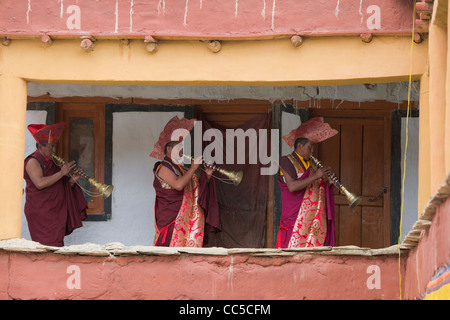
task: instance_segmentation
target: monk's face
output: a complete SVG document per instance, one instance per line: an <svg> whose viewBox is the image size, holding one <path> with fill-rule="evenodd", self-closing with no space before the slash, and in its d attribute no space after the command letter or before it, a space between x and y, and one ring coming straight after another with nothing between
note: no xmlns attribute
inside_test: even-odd
<svg viewBox="0 0 450 320"><path fill-rule="evenodd" d="M173 146L169 146L167 149L167 155L173 159L179 162L183 154L183 144L181 143L179 143Z"/></svg>
<svg viewBox="0 0 450 320"><path fill-rule="evenodd" d="M297 150L296 150L299 155L303 157L303 159L308 160L309 160L310 157L314 150L314 144L310 141L309 141L304 145L303 146L300 142L297 146Z"/></svg>
<svg viewBox="0 0 450 320"><path fill-rule="evenodd" d="M55 153L56 153L56 148L57 144L55 143L49 143L45 145L39 144L38 148L40 152L43 156L47 158L51 158L52 154Z"/></svg>

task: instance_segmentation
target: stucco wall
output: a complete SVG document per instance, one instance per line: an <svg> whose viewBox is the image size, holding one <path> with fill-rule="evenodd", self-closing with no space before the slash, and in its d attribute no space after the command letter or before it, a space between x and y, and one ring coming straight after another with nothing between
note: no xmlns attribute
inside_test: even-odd
<svg viewBox="0 0 450 320"><path fill-rule="evenodd" d="M211 86L153 85L96 85L28 82L28 93L30 97L48 96L56 98L69 97L100 97L123 98L162 99L189 99L210 100L251 99L272 101L279 100L293 100L310 101L310 107L321 107L318 103L321 99L329 99L336 100L336 106L341 101L362 101L384 100L396 103L407 101L408 97L408 82L377 83L368 85L360 84L329 86L244 86L240 85L232 86ZM420 82L414 80L411 95L411 101L418 102L419 98Z"/></svg>
<svg viewBox="0 0 450 320"><path fill-rule="evenodd" d="M356 34L371 32L378 34L389 33L404 34L410 31L412 23L409 18L412 14L413 7L411 3L392 0L372 0L368 3L356 0L348 1L324 1L316 2L289 0L281 1L252 0L240 1L202 0L194 1L135 0L125 1L96 0L58 1L46 0L22 2L13 0L3 0L3 6L8 9L0 13L0 32L12 37L24 34L31 36L40 36L44 32L49 35L71 37L88 33L100 37L142 38L149 35L161 38L235 38L279 37L284 35L297 34L305 35Z"/></svg>
<svg viewBox="0 0 450 320"><path fill-rule="evenodd" d="M429 229L420 233L420 240L416 248L410 251L407 261L406 268L406 273L404 277L405 284L405 298L410 299L423 298L427 285L439 269L450 262L450 199L448 196L450 193L450 174L447 178L447 183L444 187L440 189L440 193L445 201L438 205L431 219L432 223Z"/></svg>
<svg viewBox="0 0 450 320"><path fill-rule="evenodd" d="M21 240L0 241L0 268L6 272L0 273L0 299L179 299L226 300L241 299L257 300L272 299L398 299L399 293L398 258L397 249L367 250L354 247L329 248L325 247L315 249L294 251L265 249L249 250L210 248L190 248L126 247L114 243L103 246L68 247L57 250ZM401 269L404 273L404 259L401 259Z"/></svg>

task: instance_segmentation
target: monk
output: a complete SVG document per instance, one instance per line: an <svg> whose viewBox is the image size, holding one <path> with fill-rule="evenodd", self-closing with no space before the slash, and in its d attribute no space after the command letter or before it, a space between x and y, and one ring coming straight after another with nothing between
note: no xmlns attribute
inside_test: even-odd
<svg viewBox="0 0 450 320"><path fill-rule="evenodd" d="M56 145L64 127L64 122L52 125L31 124L28 129L36 140L37 150L25 158L24 171L24 178L26 182L26 200L24 210L32 240L44 245L60 247L64 245L64 236L71 234L73 230L82 226L82 221L87 218L86 210L88 206L80 188L76 183L81 175L73 173L69 178L69 173L75 166L74 162L67 163L59 168L52 160L52 155L56 150Z"/></svg>
<svg viewBox="0 0 450 320"><path fill-rule="evenodd" d="M154 246L189 247L201 247L207 243L207 236L212 232L220 232L221 230L215 182L211 177L213 170L202 164L201 157L192 162L189 169L182 166L182 143L183 137L177 140L172 140L172 133L178 129L184 129L187 135L192 128L195 120L183 118L179 120L176 115L166 125L150 156L159 160L154 166L154 181L153 185L156 193L155 204L155 233Z"/></svg>
<svg viewBox="0 0 450 320"><path fill-rule="evenodd" d="M202 247L206 236L211 232L220 232L220 225L214 181L211 177L213 170L205 166L204 169L205 173L199 177L198 170L201 164L200 158L192 162L189 169L180 165L180 158L169 156L173 153L178 154L174 149L180 143L176 142L169 142L164 149L166 155L162 161L156 163L154 167L155 178L153 183L156 193L155 213L156 235L154 245L163 246Z"/></svg>
<svg viewBox="0 0 450 320"><path fill-rule="evenodd" d="M281 218L276 247L281 248L312 247L335 244L334 215L334 206L333 185L328 182L327 176L330 172L330 167L325 167L318 169L313 168L309 159L314 149L315 144L335 135L337 131L324 124L322 118L313 118L290 133L290 137L283 137L286 142L293 141L294 150L291 154L281 157L279 162L278 183L281 192L282 208Z"/></svg>

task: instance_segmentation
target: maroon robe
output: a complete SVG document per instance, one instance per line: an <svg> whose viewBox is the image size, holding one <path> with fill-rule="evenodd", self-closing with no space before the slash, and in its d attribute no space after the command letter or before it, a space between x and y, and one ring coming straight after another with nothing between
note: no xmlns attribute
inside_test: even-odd
<svg viewBox="0 0 450 320"><path fill-rule="evenodd" d="M25 169L24 170L24 178L26 182L26 201L24 209L30 233L32 240L45 245L54 246L64 246L64 236L70 234L73 230L82 226L82 221L87 218L86 210L88 205L79 186L78 185L70 186L70 178L65 176L52 185L40 190L34 185ZM47 159L37 150L25 159L25 168L29 159L34 158L39 162L44 176L50 176L60 171L60 168L52 161Z"/></svg>
<svg viewBox="0 0 450 320"><path fill-rule="evenodd" d="M179 212L182 202L184 190L179 191L172 188L168 189L163 187L156 176L156 171L161 164L171 170L175 175L179 176L179 172L174 171L172 166L177 167L167 155L163 161L158 161L155 165L153 171L155 175L153 184L156 193L155 206L155 222L158 228L161 232L155 245L160 246L169 246L172 237L175 220ZM205 212L205 231L204 238L206 243L207 235L212 232L217 232L221 231L219 216L219 212L216 193L215 183L212 178L208 183L206 174L203 174L199 182L200 187L199 194L199 204Z"/></svg>
<svg viewBox="0 0 450 320"><path fill-rule="evenodd" d="M278 183L280 188L281 194L282 210L279 231L277 239L277 247L283 248L287 248L289 243L298 214L305 195L305 189L293 192L289 191L283 177L278 172ZM327 232L324 244L324 246L335 246L335 232L334 209L334 202L333 185L325 181L326 204L327 226ZM293 180L300 180L309 177L311 170L311 165L307 170L304 166L297 154L293 151L292 155L304 170L304 173L297 179L297 171L292 163L286 155L280 158L279 164L284 174L288 174Z"/></svg>

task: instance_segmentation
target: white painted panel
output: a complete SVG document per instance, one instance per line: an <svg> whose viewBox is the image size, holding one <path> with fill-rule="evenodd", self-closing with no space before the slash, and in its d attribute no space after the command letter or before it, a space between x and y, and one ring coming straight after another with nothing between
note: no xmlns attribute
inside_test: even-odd
<svg viewBox="0 0 450 320"><path fill-rule="evenodd" d="M288 155L286 154L292 153L293 149L288 146L284 140L282 140L282 136L286 135L287 134L292 130L300 126L301 122L300 115L284 112L282 112L281 117L281 133L280 138L282 146L281 152L281 156Z"/></svg>
<svg viewBox="0 0 450 320"><path fill-rule="evenodd" d="M404 199L404 204L401 231L402 240L404 239L418 218L418 174L419 136L419 117L410 117L408 120L408 141L406 157L406 167L404 164L404 158L406 143L406 118L402 118L401 147L401 165L402 183L403 181L403 173L405 170Z"/></svg>

